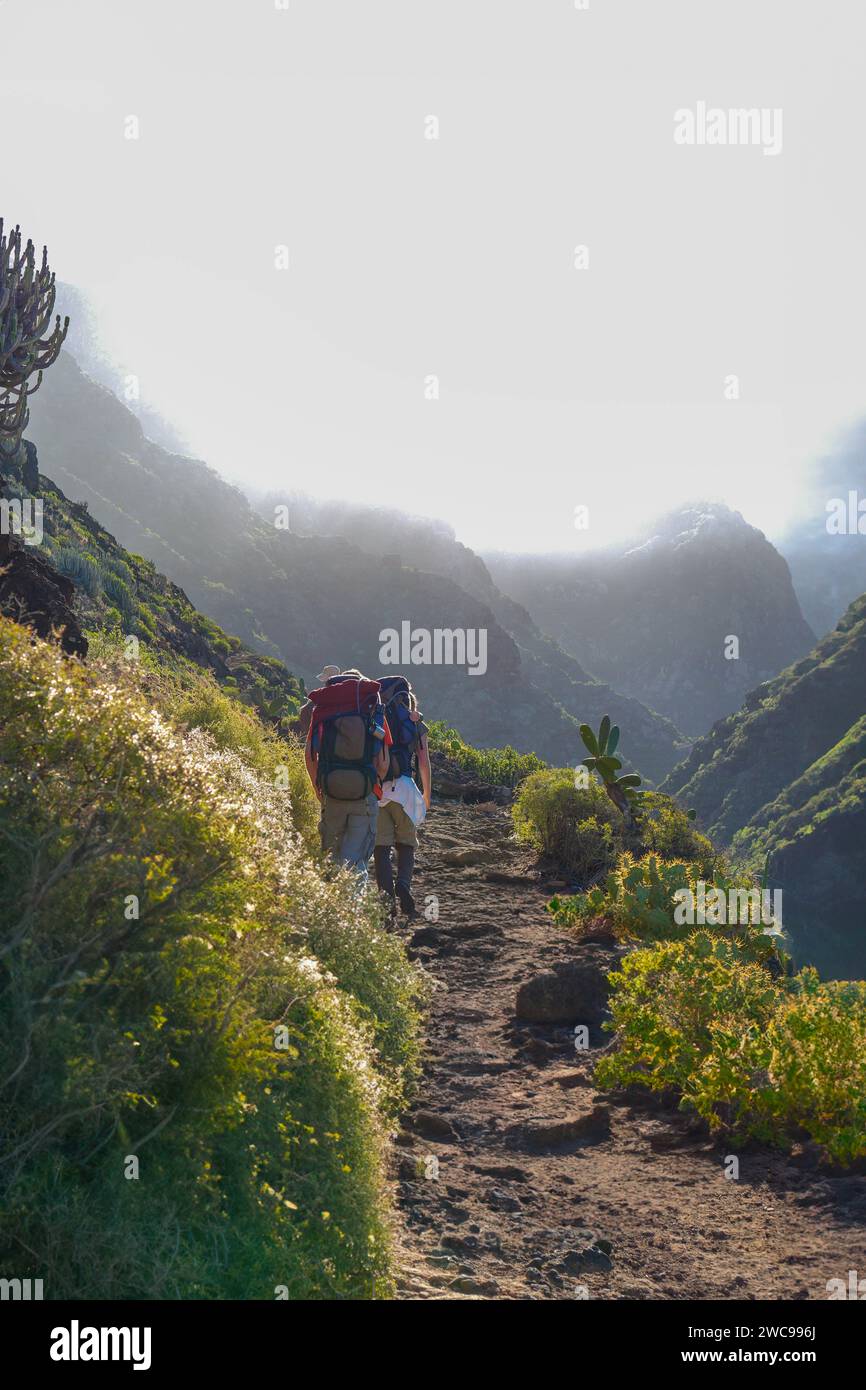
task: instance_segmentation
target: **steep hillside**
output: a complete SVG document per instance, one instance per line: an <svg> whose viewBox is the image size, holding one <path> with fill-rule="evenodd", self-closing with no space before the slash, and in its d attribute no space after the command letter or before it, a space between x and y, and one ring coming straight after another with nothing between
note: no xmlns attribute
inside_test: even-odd
<svg viewBox="0 0 866 1390"><path fill-rule="evenodd" d="M487 672L473 676L457 666L430 665L417 672L426 706L482 747L507 743L564 764L575 758L578 720L597 720L606 711L631 728L630 751L642 774L654 780L663 776L682 754L684 743L672 724L593 680L510 605L479 574L477 558L467 551L463 565L427 573L420 552L404 565L394 544L367 552L359 535L338 541L279 529L252 509L244 497L201 462L170 453L144 436L139 422L116 397L83 374L69 354L63 352L42 392L34 398L30 436L38 446L42 466L67 493L83 499L126 548L146 556L183 588L197 607L259 651L279 658L309 682L326 661L379 669L380 633L387 628L482 629L487 631ZM522 627L522 641L511 634L506 622Z"/></svg>
<svg viewBox="0 0 866 1390"><path fill-rule="evenodd" d="M40 546L26 546L14 537L0 537L0 557L10 566L0 583L0 612L29 623L44 637L52 628L65 630L64 647L75 655L87 655L87 631L135 637L156 651L179 657L212 674L219 683L258 704L290 712L301 693L301 684L275 659L250 650L195 609L184 592L140 556L125 550L90 514L86 504L70 501L56 484L39 472L37 452L31 442L25 444L24 468L0 473L0 497L31 496L42 501L44 537Z"/></svg>
<svg viewBox="0 0 866 1390"><path fill-rule="evenodd" d="M689 755L666 779L663 789L693 805L711 835L727 843L768 802L772 800L845 736L866 709L866 594L852 604L842 621L809 655L751 693L739 712L718 723L707 736L697 741Z"/></svg>
<svg viewBox="0 0 866 1390"><path fill-rule="evenodd" d="M719 718L737 708L748 691L808 651L815 639L800 611L786 563L762 533L722 504L705 504L666 515L628 548L575 556L534 556L494 555L486 557L495 582L527 608L534 619L597 676L664 713L689 735L701 735ZM739 640L738 656L726 656L726 645L732 636Z"/></svg>
<svg viewBox="0 0 866 1390"><path fill-rule="evenodd" d="M866 872L866 768L864 764L864 712L866 708L866 594L853 603L836 629L808 656L750 694L740 712L719 722L664 782L663 789L697 810L699 820L713 838L734 848L736 855L756 864L771 851L773 883L786 891L786 923L794 933L798 951L833 973L861 975L866 969L866 923L861 890Z"/></svg>
<svg viewBox="0 0 866 1390"><path fill-rule="evenodd" d="M177 432L142 396L138 377L111 359L102 345L97 318L89 301L77 288L67 283L57 282L57 308L61 315L69 315L70 324L65 346L87 375L116 394L139 420L146 435L170 451L184 450L184 442Z"/></svg>
<svg viewBox="0 0 866 1390"><path fill-rule="evenodd" d="M866 464L863 459L866 442L866 423L860 422L840 444L836 451L815 463L805 514L780 543L780 548L788 561L797 593L807 620L820 636L831 630L850 603L866 589Z"/></svg>
<svg viewBox="0 0 866 1390"><path fill-rule="evenodd" d="M384 930L377 902L345 876L323 871L318 857L317 812L299 745L275 727L299 695L299 684L275 659L252 652L195 610L182 591L116 540L38 469L36 450L29 442L2 466L0 497L41 502L41 536L30 545L19 535L0 535L0 948L0 1262L11 1279L38 1277L57 1299L268 1299L278 1286L295 1300L387 1297L394 1275L386 1170L388 1140L417 1070L420 1012L427 988L395 935ZM140 1183L133 1198L124 1165L146 1145Z"/></svg>
<svg viewBox="0 0 866 1390"><path fill-rule="evenodd" d="M792 907L798 950L824 973L866 977L866 911L863 900L866 835L866 715L857 721L842 739L761 810L733 839L733 853L756 866L771 852L773 879L783 884Z"/></svg>

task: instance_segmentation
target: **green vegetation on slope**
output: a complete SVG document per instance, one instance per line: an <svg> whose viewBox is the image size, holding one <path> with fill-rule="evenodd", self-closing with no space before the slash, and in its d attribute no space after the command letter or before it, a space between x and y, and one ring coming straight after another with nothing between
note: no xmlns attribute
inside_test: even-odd
<svg viewBox="0 0 866 1390"><path fill-rule="evenodd" d="M481 780L494 785L513 787L522 779L545 766L544 762L533 753L521 754L511 747L478 749L468 744L457 730L448 727L444 721L430 721L428 725L429 733L428 743L431 750L441 752L460 767L474 774Z"/></svg>
<svg viewBox="0 0 866 1390"><path fill-rule="evenodd" d="M617 1048L601 1060L595 1072L599 1085L677 1091L683 1105L698 1113L714 1131L724 1127L737 1140L752 1138L786 1147L804 1132L834 1160L845 1165L866 1156L866 983L821 982L813 968L777 981L754 957L746 940L727 940L705 929L682 941L668 941L630 954L613 977L612 1028L617 1033Z"/></svg>
<svg viewBox="0 0 866 1390"><path fill-rule="evenodd" d="M750 823L760 809L775 798L842 739L863 714L866 685L866 594L852 604L842 621L809 655L751 693L740 711L719 722L707 736L697 741L688 757L668 775L661 789L689 801L708 833L721 844L729 844L738 830Z"/></svg>
<svg viewBox="0 0 866 1390"><path fill-rule="evenodd" d="M554 768L533 773L521 783L512 811L518 837L559 861L580 883L604 873L615 864L619 855L627 850L653 851L666 857L684 856L709 866L716 857L711 843L697 831L688 816L670 797L654 792L641 792L635 827L628 826L598 780L590 779L587 786L576 786L574 769Z"/></svg>
<svg viewBox="0 0 866 1390"><path fill-rule="evenodd" d="M343 873L325 880L294 827L290 792L204 732L176 730L156 704L105 671L89 670L7 619L0 619L0 1069L0 1256L6 1275L43 1277L48 1298L271 1298L284 1286L292 1298L369 1297L388 1292L390 1266L382 1165L387 1127L416 1068L421 978Z"/></svg>
<svg viewBox="0 0 866 1390"><path fill-rule="evenodd" d="M303 684L277 659L254 652L196 609L182 590L159 573L151 562L126 550L90 515L86 504L72 503L52 481L40 475L39 495L43 503L44 538L38 552L54 569L69 577L76 585L76 610L84 630L134 638L162 658L174 656L212 673L221 686L257 707L275 724L293 715L303 697ZM4 474L2 482L6 495L24 497L27 491L20 480Z"/></svg>
<svg viewBox="0 0 866 1390"><path fill-rule="evenodd" d="M181 656L154 646L142 645L135 661L128 657L122 637L114 631L90 632L89 665L130 689L136 689L169 714L173 723L183 730L204 729L219 748L238 752L262 780L288 789L293 822L309 853L317 857L320 845L318 826L320 806L307 776L302 746L293 734L280 732L262 717L261 702L242 702L240 689L230 680L221 687L212 673Z"/></svg>
<svg viewBox="0 0 866 1390"><path fill-rule="evenodd" d="M865 595L853 603L836 629L806 658L751 694L740 713L720 722L663 784L664 790L689 800L715 842L727 846L737 862L753 868L771 853L773 884L785 894L785 917L796 960L815 965L824 973L847 978L866 975L866 921L862 890L866 867L866 728L866 599Z"/></svg>
<svg viewBox="0 0 866 1390"><path fill-rule="evenodd" d="M612 976L611 1025L616 1043L595 1068L600 1086L673 1091L714 1130L724 1128L735 1142L753 1138L783 1146L806 1134L821 1146L829 1159L846 1165L866 1156L866 983L822 983L812 967L792 976L778 923L766 917L766 863L760 884L752 872L735 872L669 796L642 792L636 799L635 823L617 812L599 781L577 787L572 769L546 769L523 780L514 803L517 834L553 857L587 886L575 895L553 898L547 906L557 926L577 935L604 930L631 948ZM841 759L855 776L863 772L861 729L810 777L806 798L826 782L838 786L836 765ZM688 893L693 906L706 898L705 926L682 910Z"/></svg>
<svg viewBox="0 0 866 1390"><path fill-rule="evenodd" d="M762 807L755 817L735 835L732 844L734 854L755 863L763 859L771 848L778 853L803 841L828 819L857 811L863 806L866 775L866 714L846 732L844 737L786 787L779 796Z"/></svg>

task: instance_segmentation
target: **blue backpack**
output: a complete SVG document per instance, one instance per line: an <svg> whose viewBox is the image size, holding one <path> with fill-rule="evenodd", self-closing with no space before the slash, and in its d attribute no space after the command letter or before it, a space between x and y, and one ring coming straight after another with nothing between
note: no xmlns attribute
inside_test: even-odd
<svg viewBox="0 0 866 1390"><path fill-rule="evenodd" d="M419 722L411 717L411 685L404 676L384 676L379 679L380 696L393 741L390 751L390 764L386 781L404 775L415 777L417 756L420 743Z"/></svg>

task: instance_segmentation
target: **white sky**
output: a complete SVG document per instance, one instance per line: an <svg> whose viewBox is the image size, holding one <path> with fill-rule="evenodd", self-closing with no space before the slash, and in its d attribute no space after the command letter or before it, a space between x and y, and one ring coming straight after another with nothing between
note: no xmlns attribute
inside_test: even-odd
<svg viewBox="0 0 866 1390"><path fill-rule="evenodd" d="M261 0L0 0L5 148L0 214L48 247L55 271L92 297L110 351L140 376L142 393L208 461L234 480L393 504L447 518L475 548L559 549L612 539L663 508L703 495L728 502L773 536L799 508L802 468L864 407L866 302L862 52L866 15L858 0L592 0L584 13L566 0L291 0L285 12ZM774 159L755 147L677 147L672 113L703 100L718 107L782 107L784 148ZM573 530L574 505L591 505L591 535ZM726 374L739 375L741 400L723 400ZM441 400L423 399L426 374L440 376ZM575 244L589 245L590 269L573 269ZM274 269L274 246L289 245L290 270ZM139 117L140 140L123 139L126 116ZM439 117L440 140L423 139L427 115Z"/></svg>

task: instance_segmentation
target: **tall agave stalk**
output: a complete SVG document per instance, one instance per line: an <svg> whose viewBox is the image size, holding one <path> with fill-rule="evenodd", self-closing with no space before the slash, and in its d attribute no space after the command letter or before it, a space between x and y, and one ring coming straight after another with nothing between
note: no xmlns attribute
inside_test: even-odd
<svg viewBox="0 0 866 1390"><path fill-rule="evenodd" d="M41 267L37 267L34 244L29 239L23 250L20 227L5 235L4 222L0 217L0 456L13 457L17 454L23 432L29 420L28 398L40 387L43 370L56 360L69 326L68 316L63 323L56 315L53 328L49 328L55 304L55 274L48 267L47 248L43 247ZM35 372L36 382L29 382Z"/></svg>

